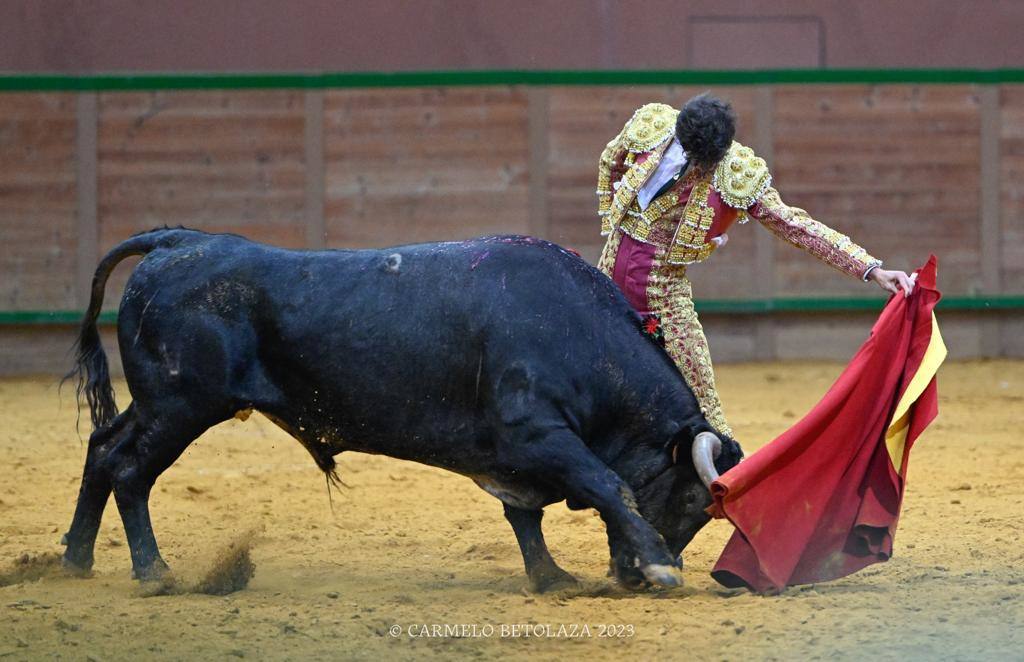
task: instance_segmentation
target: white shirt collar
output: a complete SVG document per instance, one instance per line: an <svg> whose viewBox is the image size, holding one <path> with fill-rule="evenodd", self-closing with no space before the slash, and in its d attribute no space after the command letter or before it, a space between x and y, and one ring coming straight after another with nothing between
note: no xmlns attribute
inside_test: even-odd
<svg viewBox="0 0 1024 662"><path fill-rule="evenodd" d="M677 174L687 161L687 156L677 138L673 137L671 144L667 147L658 166L638 192L637 197L638 203L642 210L646 210L656 194L673 176Z"/></svg>

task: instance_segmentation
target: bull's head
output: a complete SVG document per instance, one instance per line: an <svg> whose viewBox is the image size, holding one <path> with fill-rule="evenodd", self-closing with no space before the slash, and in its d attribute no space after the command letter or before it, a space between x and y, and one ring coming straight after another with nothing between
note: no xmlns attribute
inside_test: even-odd
<svg viewBox="0 0 1024 662"><path fill-rule="evenodd" d="M672 465L636 491L640 513L661 533L672 555L678 555L711 517L704 511L712 502L709 487L718 476L736 465L744 457L738 442L728 438L721 438L710 432L700 432L691 441L683 439L671 447Z"/></svg>

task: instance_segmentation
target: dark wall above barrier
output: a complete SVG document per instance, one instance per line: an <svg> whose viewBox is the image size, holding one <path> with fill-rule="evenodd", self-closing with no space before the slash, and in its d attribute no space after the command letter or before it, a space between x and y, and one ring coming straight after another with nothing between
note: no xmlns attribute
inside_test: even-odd
<svg viewBox="0 0 1024 662"><path fill-rule="evenodd" d="M854 2L810 0L643 0L527 0L516 2L478 0L258 0L235 2L140 0L10 0L0 4L0 70L16 72L187 71L361 71L443 69L735 69L801 67L1013 67L1024 61L1024 4L1011 0L914 0L858 0Z"/></svg>

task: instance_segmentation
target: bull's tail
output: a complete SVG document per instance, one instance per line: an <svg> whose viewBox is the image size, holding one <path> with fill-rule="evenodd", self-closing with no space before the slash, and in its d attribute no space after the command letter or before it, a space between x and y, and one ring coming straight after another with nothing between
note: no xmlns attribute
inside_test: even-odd
<svg viewBox="0 0 1024 662"><path fill-rule="evenodd" d="M94 429L108 425L118 413L113 390L110 380L108 361L102 346L97 324L103 301L105 286L109 275L118 263L129 256L146 254L157 248L176 244L189 235L196 236L195 231L163 228L135 235L116 246L101 260L93 276L89 306L82 320L78 336L73 349L75 353L74 367L64 376L62 383L72 378L77 378L76 392L79 403L83 394L89 405Z"/></svg>

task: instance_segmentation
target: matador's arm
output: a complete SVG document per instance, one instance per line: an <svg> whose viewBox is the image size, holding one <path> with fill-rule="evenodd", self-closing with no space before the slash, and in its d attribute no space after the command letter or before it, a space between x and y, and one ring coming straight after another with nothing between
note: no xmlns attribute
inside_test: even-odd
<svg viewBox="0 0 1024 662"><path fill-rule="evenodd" d="M601 236L611 235L611 207L615 192L613 182L620 181L629 169L627 161L630 151L624 139L627 130L630 126L631 119L623 128L604 148L597 166L597 215L601 217Z"/></svg>
<svg viewBox="0 0 1024 662"><path fill-rule="evenodd" d="M873 257L848 237L815 220L803 209L786 205L772 185L772 179L764 160L756 156L750 148L734 142L714 172L712 183L726 204L758 220L775 235L804 250L837 269L852 276L866 281L870 272L881 265L881 261Z"/></svg>
<svg viewBox="0 0 1024 662"><path fill-rule="evenodd" d="M621 177L627 150L622 144L622 131L606 145L600 157L598 169L598 180L596 193L598 197L598 214L601 220L601 235L609 235L612 230L610 219L614 190L612 186L612 181L618 181Z"/></svg>
<svg viewBox="0 0 1024 662"><path fill-rule="evenodd" d="M842 272L866 281L871 270L881 265L881 261L868 254L866 250L854 242L847 236L815 220L803 209L786 205L775 189L769 186L747 212L777 236L802 249Z"/></svg>

